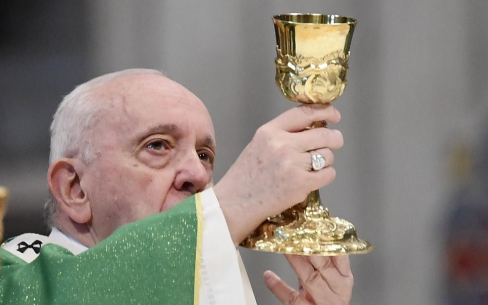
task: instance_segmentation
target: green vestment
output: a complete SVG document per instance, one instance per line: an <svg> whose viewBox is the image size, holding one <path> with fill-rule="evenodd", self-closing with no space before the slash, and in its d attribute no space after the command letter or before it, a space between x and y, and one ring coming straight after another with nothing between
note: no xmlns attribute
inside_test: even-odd
<svg viewBox="0 0 488 305"><path fill-rule="evenodd" d="M66 304L101 304L105 305L146 304L194 304L195 284L195 275L199 270L199 234L200 208L193 195L169 211L155 215L119 228L108 238L84 252L76 256L62 247L52 244L47 244L43 246L38 257L33 262L28 263L9 252L1 248L2 266L0 270L0 304L38 304L43 305Z"/></svg>

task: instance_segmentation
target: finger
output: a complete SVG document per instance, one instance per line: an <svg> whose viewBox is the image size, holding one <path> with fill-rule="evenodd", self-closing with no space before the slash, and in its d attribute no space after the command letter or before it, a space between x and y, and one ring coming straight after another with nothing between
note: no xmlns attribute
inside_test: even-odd
<svg viewBox="0 0 488 305"><path fill-rule="evenodd" d="M308 170L308 171L312 171L312 154L318 154L322 155L325 159L325 163L324 168L325 168L332 165L334 161L334 154L331 149L325 148L321 149L319 149L308 152L302 153L300 156L299 166Z"/></svg>
<svg viewBox="0 0 488 305"><path fill-rule="evenodd" d="M293 108L285 112L270 122L272 124L280 128L290 132L296 132L301 131L316 121L322 121L324 120L328 122L335 123L339 122L341 117L339 111L335 107L330 104L323 105L323 104L305 104Z"/></svg>
<svg viewBox="0 0 488 305"><path fill-rule="evenodd" d="M306 305L310 303L303 298L301 296L298 292L289 286L274 273L268 270L264 274L263 278L268 288L280 301L281 303L291 305L297 305L301 304Z"/></svg>
<svg viewBox="0 0 488 305"><path fill-rule="evenodd" d="M350 299L352 294L353 278L352 273L350 269L349 260L347 256L324 257L318 256L311 256L310 261L313 266L320 274L332 291L338 295L342 296L346 299ZM338 268L338 264L339 266L341 269Z"/></svg>
<svg viewBox="0 0 488 305"><path fill-rule="evenodd" d="M314 300L318 300L329 299L336 296L336 292L332 291L327 282L323 279L321 275L313 266L310 261L310 256L289 255L285 255L287 259L297 275L299 280L305 291L312 296Z"/></svg>
<svg viewBox="0 0 488 305"><path fill-rule="evenodd" d="M328 166L320 170L316 171L309 170L311 171L304 173L304 179L306 179L308 188L309 186L309 191L317 190L328 185L334 181L336 177L337 173L334 167ZM311 168L311 165L308 166Z"/></svg>
<svg viewBox="0 0 488 305"><path fill-rule="evenodd" d="M294 133L290 135L290 139L299 150L303 151L307 151L314 150L322 148L328 148L336 150L340 148L344 145L344 140L343 135L340 130L325 128L313 128L315 129L305 130L301 132Z"/></svg>
<svg viewBox="0 0 488 305"><path fill-rule="evenodd" d="M319 154L324 157L325 161L325 163L324 168L325 168L332 165L334 161L334 154L331 149L327 148L322 149L315 150L308 152L310 159L310 170L313 170L312 165L312 155Z"/></svg>
<svg viewBox="0 0 488 305"><path fill-rule="evenodd" d="M338 256L332 257L332 260L338 271L344 276L352 276L352 272L350 267L350 263L349 256L347 255L340 255Z"/></svg>
<svg viewBox="0 0 488 305"><path fill-rule="evenodd" d="M291 166L295 167L294 173L296 173L296 177L299 181L300 189L296 189L308 193L312 191L317 190L330 184L335 180L337 173L335 169L332 165L332 163L334 160L333 153L329 150L325 149L323 150L318 150L318 152L322 151L326 161L325 167L319 170L312 170L312 162L310 153L303 153L299 156L295 158L298 161L294 161ZM306 199L303 198L297 202ZM296 183L295 186L299 186Z"/></svg>
<svg viewBox="0 0 488 305"><path fill-rule="evenodd" d="M312 296L305 290L301 281L299 281L299 285L298 290L300 295L311 303L313 304L317 304L314 300Z"/></svg>

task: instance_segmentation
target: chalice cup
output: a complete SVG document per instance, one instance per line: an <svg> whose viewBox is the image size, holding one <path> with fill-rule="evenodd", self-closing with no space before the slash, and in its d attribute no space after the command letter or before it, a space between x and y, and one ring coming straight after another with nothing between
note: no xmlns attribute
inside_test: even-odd
<svg viewBox="0 0 488 305"><path fill-rule="evenodd" d="M352 37L356 24L356 19L334 15L310 14L286 14L273 16L276 39L276 83L285 97L294 102L310 104L327 104L338 98L344 91L347 82L346 77ZM348 221L330 216L327 208L322 205L318 189L310 193L305 201L294 206L280 214L269 218L242 242L242 246L256 250L303 255L317 255L330 256L346 254L358 254L370 252L373 248L369 243L358 238L355 227ZM322 128L327 127L326 121L312 123L308 128Z"/></svg>

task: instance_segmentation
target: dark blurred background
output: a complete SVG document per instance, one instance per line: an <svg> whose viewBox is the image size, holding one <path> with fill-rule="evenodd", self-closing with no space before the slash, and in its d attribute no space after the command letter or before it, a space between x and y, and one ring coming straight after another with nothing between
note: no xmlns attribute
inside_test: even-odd
<svg viewBox="0 0 488 305"><path fill-rule="evenodd" d="M9 187L11 194L9 211L5 220L5 237L14 236L27 231L46 232L43 222L39 220L39 215L42 211L42 206L47 197L46 182L42 183L48 165L49 143L49 127L51 119L62 96L66 94L76 85L86 80L89 74L88 68L89 56L89 33L86 29L86 2L71 2L1 1L0 6L0 123L0 178L0 183Z"/></svg>
<svg viewBox="0 0 488 305"><path fill-rule="evenodd" d="M127 68L142 67L159 69L197 94L206 104L213 117L217 133L218 153L215 181L219 179L251 138L256 128L292 105L283 98L274 84L274 35L271 18L275 14L290 12L312 12L344 15L357 18L359 23L352 43L348 89L335 105L342 112L343 121L336 125L345 135L345 146L335 154L336 182L321 191L323 199L333 215L348 219L358 227L359 236L376 246L372 254L350 257L356 281L352 304L488 304L488 123L488 19L488 2L484 0L446 0L294 1L284 0L252 1L198 0L12 1L0 0L0 184L11 190L7 214L4 220L6 238L26 232L48 233L42 219L43 206L48 194L45 176L48 164L50 122L58 104L75 86L101 74ZM281 255L258 253L243 248L242 252L259 304L279 304L263 285L262 272L270 268L295 285L294 275Z"/></svg>

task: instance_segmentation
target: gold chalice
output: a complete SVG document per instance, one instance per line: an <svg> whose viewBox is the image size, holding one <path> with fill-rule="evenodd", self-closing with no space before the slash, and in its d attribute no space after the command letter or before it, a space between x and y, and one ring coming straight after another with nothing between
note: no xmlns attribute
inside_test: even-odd
<svg viewBox="0 0 488 305"><path fill-rule="evenodd" d="M346 77L352 37L356 23L355 19L333 15L309 14L286 14L273 16L276 39L276 83L285 97L295 102L313 104L322 104L331 103L343 93L347 82ZM360 240L357 236L355 227L348 221L330 216L327 208L321 205L320 192L316 190L309 194L306 200L278 215L270 217L253 232L241 245L250 248L263 251L305 255L322 255L327 256L347 254L357 254L370 252L373 248L368 242ZM326 122L315 122L309 128L327 128Z"/></svg>

